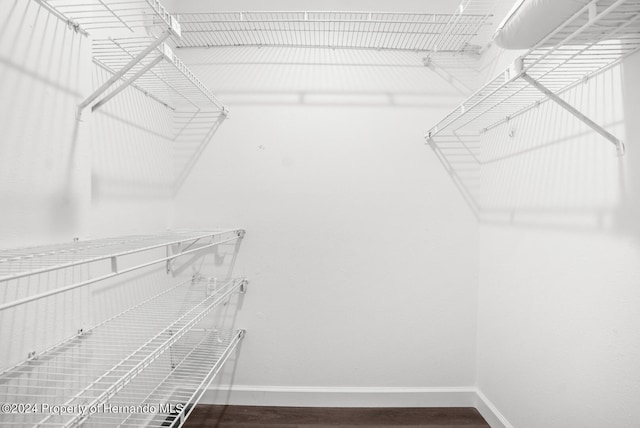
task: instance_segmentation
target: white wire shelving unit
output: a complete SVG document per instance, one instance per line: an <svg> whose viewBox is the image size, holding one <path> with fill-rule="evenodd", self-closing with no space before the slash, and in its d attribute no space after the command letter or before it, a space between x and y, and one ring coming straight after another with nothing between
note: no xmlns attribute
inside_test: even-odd
<svg viewBox="0 0 640 428"><path fill-rule="evenodd" d="M226 117L228 110L176 56L171 49L181 38L180 24L162 5L158 0L34 0L79 33L93 36L94 62L111 76L79 104L77 114L78 120L86 107L95 111L127 87L131 86L165 105L174 109L182 103L199 108L214 108Z"/></svg>
<svg viewBox="0 0 640 428"><path fill-rule="evenodd" d="M212 105L216 111L225 112L225 107L221 102L183 63L165 42L129 69L121 78L126 82L131 82L132 86L170 108L176 110L184 108L204 109ZM93 43L93 62L113 75L119 70L123 70L131 60L139 56L148 46L154 42L151 37L120 38L96 39ZM127 86L121 85L99 101L93 104L91 108L93 112Z"/></svg>
<svg viewBox="0 0 640 428"><path fill-rule="evenodd" d="M490 15L484 14L464 14L464 4L453 14L423 14L349 11L301 11L200 13L182 14L178 16L182 30L182 37L177 47L271 46L284 47L310 47L346 49L405 50L420 52L460 52L466 49L470 41L484 24Z"/></svg>
<svg viewBox="0 0 640 428"><path fill-rule="evenodd" d="M624 155L624 143L583 114L560 97L565 92L618 63L640 49L640 0L596 0L582 8L563 24L540 41L517 60L509 68L486 84L441 120L426 133L425 137L434 150L438 151L437 138L448 140L457 136L479 135L512 119L550 99L558 104L614 144L619 155Z"/></svg>
<svg viewBox="0 0 640 428"><path fill-rule="evenodd" d="M229 299L233 293L243 293L246 289L247 279L241 278L219 282L214 279L194 277L154 296L91 328L82 331L76 336L66 340L15 366L0 373L0 396L4 402L38 404L37 411L18 414L0 414L0 425L5 426L91 426L95 423L121 424L125 426L167 426L166 421L171 420L174 426L180 426L202 393L244 336L244 330L222 331L198 328L200 322L219 305ZM128 407L114 413L112 406L138 406L155 404L155 408L137 411ZM43 402L74 410L62 412L42 407Z"/></svg>
<svg viewBox="0 0 640 428"><path fill-rule="evenodd" d="M127 273L162 263L166 263L167 269L171 269L172 261L180 257L230 242L237 241L243 238L245 233L244 229L228 229L208 231L183 231L177 230L155 235L141 235L83 241L47 246L0 250L0 286L14 285L22 278L45 275L73 267L85 267L89 273L87 278L45 291L29 294L13 300L6 301L0 305L0 311L66 292ZM149 260L130 260L130 256L149 252L158 249L164 249L165 253L159 257L155 255Z"/></svg>

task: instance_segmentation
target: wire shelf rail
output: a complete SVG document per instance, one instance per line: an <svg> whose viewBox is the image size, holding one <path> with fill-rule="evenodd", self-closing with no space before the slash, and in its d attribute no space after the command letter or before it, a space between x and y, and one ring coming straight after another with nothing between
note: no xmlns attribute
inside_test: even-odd
<svg viewBox="0 0 640 428"><path fill-rule="evenodd" d="M120 399L121 392L128 396L130 391L154 397L172 384L178 392L183 387L188 388L199 379L201 384L217 371L228 354L219 350L228 348L242 336L237 334L213 340L205 338L205 347L199 348L203 341L193 342L191 332L216 307L236 293L245 292L247 282L245 278L232 279L220 284L213 279L194 278L161 293L5 371L0 374L0 395L4 402L53 403L75 411L58 413L50 408L24 414L0 414L1 425L57 426L74 427L84 422L91 415L78 409L104 409L105 405ZM165 364L166 378L156 387L148 387L149 377L144 373L152 373L151 380L160 379L152 368L169 360L169 365ZM172 399L183 400L184 394L175 392ZM190 370L195 361L202 361L198 370ZM208 357L208 361L201 360L203 355ZM190 352L183 352L186 346Z"/></svg>
<svg viewBox="0 0 640 428"><path fill-rule="evenodd" d="M482 14L464 14L461 7L456 14L422 14L375 12L303 11L200 13L182 14L178 16L182 30L182 38L177 47L265 46L292 47L313 47L359 49L459 52L464 50L490 15Z"/></svg>
<svg viewBox="0 0 640 428"><path fill-rule="evenodd" d="M590 3L523 55L513 65L490 81L441 120L426 133L425 138L433 145L435 136L449 134L471 134L478 135L500 125L550 99L559 104L614 144L620 156L624 153L624 146L622 142L585 116L558 96L568 90L613 66L640 49L640 0L600 0Z"/></svg>
<svg viewBox="0 0 640 428"><path fill-rule="evenodd" d="M65 285L61 287L2 303L0 307L0 311L95 283L116 276L160 263L167 263L169 270L171 261L181 256L193 253L225 243L244 238L245 231L241 229L229 229L213 231L184 231L176 230L156 235L141 235L93 240L55 245L4 250L0 250L0 285L22 278L78 266L87 265L94 266L96 274L87 279ZM129 262L125 267L124 260L127 256L162 248L166 248L166 255L150 260ZM102 269L97 268L96 264L102 264Z"/></svg>

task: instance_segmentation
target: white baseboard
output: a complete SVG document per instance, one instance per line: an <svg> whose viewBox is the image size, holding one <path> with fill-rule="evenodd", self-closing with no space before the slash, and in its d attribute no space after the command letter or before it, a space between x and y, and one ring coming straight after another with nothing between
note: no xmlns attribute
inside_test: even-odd
<svg viewBox="0 0 640 428"><path fill-rule="evenodd" d="M282 386L270 387L241 385L243 386L218 386L207 390L202 398L201 403L210 404L309 407L474 407L477 399L475 387L410 388L399 387L391 388L356 387L294 387Z"/></svg>
<svg viewBox="0 0 640 428"><path fill-rule="evenodd" d="M209 388L203 395L201 403L206 404L258 406L319 407L475 407L492 428L514 428L487 397L475 387L441 387L437 388L401 387L382 388L366 387L300 387L278 386L272 387L243 385L227 386L223 385Z"/></svg>
<svg viewBox="0 0 640 428"><path fill-rule="evenodd" d="M476 390L476 398L477 396L475 407L492 428L514 428L496 407L480 390Z"/></svg>

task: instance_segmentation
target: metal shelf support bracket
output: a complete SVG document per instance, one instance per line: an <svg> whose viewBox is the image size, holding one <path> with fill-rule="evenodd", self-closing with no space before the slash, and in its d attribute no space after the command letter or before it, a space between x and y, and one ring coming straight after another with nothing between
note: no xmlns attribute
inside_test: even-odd
<svg viewBox="0 0 640 428"><path fill-rule="evenodd" d="M125 74L157 48L169 37L173 34L173 30L170 28L166 30L146 48L136 56L129 61L125 66L114 74L101 86L82 102L78 105L77 118L79 120L84 109L91 104L106 91L119 80L123 78ZM142 73L139 72L134 76L125 82L113 93L108 95L93 106L92 110L98 108L105 103L123 89L135 81L138 77L160 61L164 57L161 55L153 61L151 67L147 66Z"/></svg>
<svg viewBox="0 0 640 428"><path fill-rule="evenodd" d="M587 125L612 143L616 148L618 156L624 155L625 151L625 147L623 142L568 103L543 85L538 81L524 72L520 74L521 78L537 89L550 99L566 110Z"/></svg>

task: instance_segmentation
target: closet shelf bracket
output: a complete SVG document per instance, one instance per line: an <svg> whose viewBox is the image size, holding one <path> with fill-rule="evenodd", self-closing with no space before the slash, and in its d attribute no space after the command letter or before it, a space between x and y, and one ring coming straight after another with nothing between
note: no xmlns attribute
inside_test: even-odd
<svg viewBox="0 0 640 428"><path fill-rule="evenodd" d="M83 110L90 105L117 82L125 77L128 72L148 56L152 52L163 45L163 48L160 55L129 78L116 89L92 106L92 112L108 101L160 62L163 58L162 54L166 52L164 41L173 34L177 34L170 28L162 33L159 37L155 39L141 52L130 60L126 65L116 72L102 85L78 105L77 118L80 119Z"/></svg>
<svg viewBox="0 0 640 428"><path fill-rule="evenodd" d="M523 72L520 77L537 89L550 99L601 135L612 143L613 143L616 148L618 156L623 156L625 152L625 146L623 142L577 109L565 101L538 81L527 74Z"/></svg>

